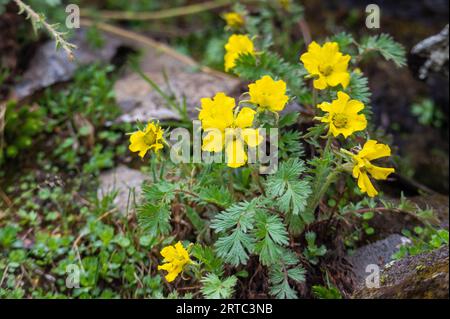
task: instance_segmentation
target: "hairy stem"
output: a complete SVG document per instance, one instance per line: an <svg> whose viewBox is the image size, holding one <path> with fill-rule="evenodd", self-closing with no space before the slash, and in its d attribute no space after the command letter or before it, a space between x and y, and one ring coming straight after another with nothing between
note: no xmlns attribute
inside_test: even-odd
<svg viewBox="0 0 450 319"><path fill-rule="evenodd" d="M56 29L56 25L51 25L46 21L44 16L37 13L28 5L21 0L13 0L19 8L19 14L26 13L26 18L31 19L33 26L38 25L42 25L47 31L54 39L57 46L61 46L68 56L70 60L74 60L73 50L77 48L74 44L67 42L64 38L65 33L61 32Z"/></svg>

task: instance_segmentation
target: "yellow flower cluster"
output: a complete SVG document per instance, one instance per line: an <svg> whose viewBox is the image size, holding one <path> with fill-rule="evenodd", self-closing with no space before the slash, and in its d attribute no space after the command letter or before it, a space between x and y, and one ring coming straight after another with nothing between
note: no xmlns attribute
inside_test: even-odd
<svg viewBox="0 0 450 319"><path fill-rule="evenodd" d="M218 92L214 98L205 98L201 99L201 108L199 114L199 119L206 134L203 139L202 150L210 152L222 152L224 148L228 167L237 168L246 164L248 158L245 150L245 146L253 148L262 143L263 139L259 133L258 129L253 128L254 119L257 112L249 107L238 107L234 98L228 96L222 92ZM249 86L250 103L254 105L259 111L267 111L278 112L283 110L289 99L286 93L286 84L283 80L276 81L269 76L265 76Z"/></svg>
<svg viewBox="0 0 450 319"><path fill-rule="evenodd" d="M251 39L246 35L239 35L233 34L235 35L231 35L225 47L226 52L225 57L225 71L229 71L236 66L236 60L242 55L248 54L255 55L254 45Z"/></svg>
<svg viewBox="0 0 450 319"><path fill-rule="evenodd" d="M334 42L328 42L321 46L313 41L308 48L308 52L304 53L300 59L303 63L305 68L314 79L314 87L319 90L323 90L329 87L335 87L339 85L346 89L350 81L350 74L348 71L348 66L351 56L340 53L338 44ZM330 103L326 101L316 106L326 113L322 117L315 117L322 122L328 124L328 134L337 137L342 134L346 138L356 132L365 130L367 126L367 120L364 114L359 114L365 107L363 103L357 100L351 99L349 95L341 91L337 92L337 98ZM363 193L367 193L368 196L373 197L378 194L368 175L377 180L383 180L387 179L389 175L395 171L394 168L386 168L373 165L371 161L384 157L390 156L391 151L388 145L380 144L374 140L368 140L358 154L352 154L352 176L358 180L358 186Z"/></svg>
<svg viewBox="0 0 450 319"><path fill-rule="evenodd" d="M143 131L139 130L131 134L130 139L129 151L134 152L139 152L139 155L142 159L150 149L156 153L163 148L163 143L162 145L164 130L156 123L149 122Z"/></svg>
<svg viewBox="0 0 450 319"><path fill-rule="evenodd" d="M238 29L244 26L245 24L245 17L240 14L236 12L228 12L223 15L223 17L226 22L228 27L234 29Z"/></svg>
<svg viewBox="0 0 450 319"><path fill-rule="evenodd" d="M176 278L183 270L187 265L192 263L192 260L190 259L188 251L184 248L181 242L179 242L172 246L167 246L162 249L160 253L164 258L164 264L158 266L158 270L164 270L168 272L165 277L168 282L173 282Z"/></svg>

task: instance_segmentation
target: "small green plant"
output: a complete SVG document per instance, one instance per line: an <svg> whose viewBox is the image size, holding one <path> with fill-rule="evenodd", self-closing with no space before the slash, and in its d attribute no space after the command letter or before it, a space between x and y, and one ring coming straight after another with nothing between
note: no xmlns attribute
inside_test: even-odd
<svg viewBox="0 0 450 319"><path fill-rule="evenodd" d="M414 116L416 116L420 124L428 126L441 127L443 123L444 119L444 115L437 107L432 100L428 99L424 99L418 103L412 104L411 111Z"/></svg>
<svg viewBox="0 0 450 319"><path fill-rule="evenodd" d="M310 263L314 265L318 264L319 259L317 258L322 257L326 254L327 250L325 246L323 245L322 244L319 248L315 243L316 239L316 234L313 232L308 232L305 234L305 238L307 242L307 245L303 253L305 257Z"/></svg>
<svg viewBox="0 0 450 319"><path fill-rule="evenodd" d="M323 286L322 286L317 285L312 287L312 291L315 298L320 299L342 299L342 296L340 292L337 288L333 287L328 288Z"/></svg>
<svg viewBox="0 0 450 319"><path fill-rule="evenodd" d="M3 134L3 147L0 151L0 164L6 159L12 159L16 158L24 151L33 146L34 137L44 130L44 121L45 111L37 105L30 106L28 105L20 106L14 101L10 101L6 103L6 108L4 120L5 124Z"/></svg>
<svg viewBox="0 0 450 319"><path fill-rule="evenodd" d="M85 173L96 173L101 169L112 167L114 157L125 153L125 148L119 146L115 149L113 145L118 144L123 135L120 125L113 125L107 130L105 126L107 122L116 119L120 112L114 98L113 87L114 80L112 75L113 67L105 67L98 65L91 65L81 69L75 74L74 81L61 91L47 90L39 103L41 108L45 109L47 114L46 123L47 121L46 132L52 136L55 130L62 130L67 133L63 135L58 134L53 136L56 146L52 151L53 155L70 168L80 167ZM106 148L102 145L111 145Z"/></svg>
<svg viewBox="0 0 450 319"><path fill-rule="evenodd" d="M398 252L393 255L393 258L397 260L410 256L413 256L436 249L449 244L449 234L448 230L442 229L438 229L429 225L424 227L416 226L413 231L407 230L402 231L403 235L411 240L411 244L403 245L400 248Z"/></svg>

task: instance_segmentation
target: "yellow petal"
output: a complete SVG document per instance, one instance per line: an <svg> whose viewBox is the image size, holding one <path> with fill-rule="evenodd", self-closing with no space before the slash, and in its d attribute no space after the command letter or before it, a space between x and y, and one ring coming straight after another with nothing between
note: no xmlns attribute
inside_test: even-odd
<svg viewBox="0 0 450 319"><path fill-rule="evenodd" d="M326 78L324 76L320 75L319 78L315 79L313 82L314 88L319 89L317 90L322 90L326 89L327 85Z"/></svg>
<svg viewBox="0 0 450 319"><path fill-rule="evenodd" d="M328 113L332 111L332 107L331 103L325 102L320 103L322 104L317 105L317 107L324 111Z"/></svg>
<svg viewBox="0 0 450 319"><path fill-rule="evenodd" d="M370 173L372 177L378 180L383 180L387 179L389 175L395 172L395 169L393 168L386 168L373 165L372 166L367 168L368 172Z"/></svg>
<svg viewBox="0 0 450 319"><path fill-rule="evenodd" d="M389 146L384 144L380 144L375 140L368 140L363 147L363 149L359 152L358 156L362 158L365 158L370 161L380 158L387 157L391 155L391 150Z"/></svg>
<svg viewBox="0 0 450 319"><path fill-rule="evenodd" d="M208 130L208 132L205 138L203 138L202 150L209 152L220 152L223 150L224 140L224 135L220 130L214 129L210 129L212 130Z"/></svg>
<svg viewBox="0 0 450 319"><path fill-rule="evenodd" d="M235 121L236 126L243 129L252 126L254 118L255 113L257 112L252 109L247 107L243 107L245 108L242 108L237 117Z"/></svg>
<svg viewBox="0 0 450 319"><path fill-rule="evenodd" d="M165 260L170 261L176 259L177 255L176 250L173 246L167 246L163 248L160 253L165 259Z"/></svg>
<svg viewBox="0 0 450 319"><path fill-rule="evenodd" d="M361 102L357 100L351 100L349 101L348 101L345 109L345 113L350 114L356 114L363 110L364 108L364 104Z"/></svg>
<svg viewBox="0 0 450 319"><path fill-rule="evenodd" d="M340 84L345 88L347 87L350 81L350 74L347 72L334 72L326 78L327 83L328 85L333 87L338 85Z"/></svg>
<svg viewBox="0 0 450 319"><path fill-rule="evenodd" d="M169 263L164 263L166 264L160 265L158 266L158 270L165 270L169 272L173 270L173 264Z"/></svg>
<svg viewBox="0 0 450 319"><path fill-rule="evenodd" d="M226 53L225 56L225 71L228 71L235 67L235 63L239 56L245 54L250 54L254 55L254 47L253 43L250 38L246 35L235 35L235 34L229 37L228 43L225 46Z"/></svg>
<svg viewBox="0 0 450 319"><path fill-rule="evenodd" d="M167 281L168 283L169 281L169 283L174 281L180 272L176 271L171 271L173 272L169 272L165 277Z"/></svg>
<svg viewBox="0 0 450 319"><path fill-rule="evenodd" d="M250 147L255 147L259 145L263 142L264 138L263 137L260 133L258 129L252 129L248 128L243 130L242 135L246 144Z"/></svg>
<svg viewBox="0 0 450 319"><path fill-rule="evenodd" d="M361 173L358 180L358 185L362 192L367 194L369 197L373 197L377 195L378 193L376 189L374 187L367 174L368 173Z"/></svg>
<svg viewBox="0 0 450 319"><path fill-rule="evenodd" d="M245 151L243 143L240 139L237 139L233 141L226 144L226 159L228 167L237 168L242 166L246 163L247 159L247 155Z"/></svg>
<svg viewBox="0 0 450 319"><path fill-rule="evenodd" d="M175 244L175 248L179 256L180 256L186 261L190 260L189 255L187 251L183 246L181 242L180 241Z"/></svg>

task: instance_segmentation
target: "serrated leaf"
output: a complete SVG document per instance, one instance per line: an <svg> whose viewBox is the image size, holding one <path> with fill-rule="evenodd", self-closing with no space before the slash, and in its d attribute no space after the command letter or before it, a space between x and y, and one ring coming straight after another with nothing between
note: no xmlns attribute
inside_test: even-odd
<svg viewBox="0 0 450 319"><path fill-rule="evenodd" d="M237 278L234 276L228 277L222 281L216 274L211 273L202 278L201 281L203 285L201 289L202 293L206 299L227 299L232 297L234 293L234 288L237 282Z"/></svg>
<svg viewBox="0 0 450 319"><path fill-rule="evenodd" d="M406 52L403 46L394 40L390 35L386 34L381 34L374 36L370 36L362 41L360 51L361 53L375 51L379 52L386 60L393 61L397 67L401 67L406 65Z"/></svg>
<svg viewBox="0 0 450 319"><path fill-rule="evenodd" d="M254 238L250 235L250 231L254 228L254 218L256 211L256 198L252 202L242 202L234 205L225 211L217 215L215 219L212 220L211 227L218 233L222 233L216 242L215 247L217 255L229 263L236 266L240 264L246 264L250 254L254 251Z"/></svg>
<svg viewBox="0 0 450 319"><path fill-rule="evenodd" d="M274 199L278 208L285 213L291 213L294 215L302 214L306 206L308 197L311 193L311 189L307 180L300 180L300 176L305 170L304 162L298 159L289 159L288 161L282 162L277 172L268 178L265 185L268 197Z"/></svg>
<svg viewBox="0 0 450 319"><path fill-rule="evenodd" d="M170 233L171 228L170 221L170 217L171 213L168 206L159 206L148 203L139 207L137 212L138 222L143 231L148 233L151 235L156 237Z"/></svg>
<svg viewBox="0 0 450 319"><path fill-rule="evenodd" d="M261 212L256 215L256 219L255 238L256 236L255 252L259 254L261 263L264 265L269 265L279 261L282 251L281 246L288 245L288 234L285 225L280 217L273 215L269 215L266 213Z"/></svg>

